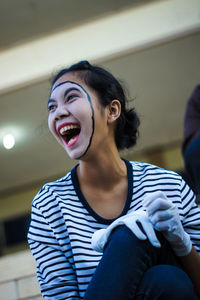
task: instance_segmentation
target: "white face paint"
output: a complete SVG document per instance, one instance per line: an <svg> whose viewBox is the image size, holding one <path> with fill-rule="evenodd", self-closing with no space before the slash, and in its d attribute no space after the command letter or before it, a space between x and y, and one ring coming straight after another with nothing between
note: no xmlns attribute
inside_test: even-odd
<svg viewBox="0 0 200 300"><path fill-rule="evenodd" d="M94 111L90 96L84 87L80 84L80 80L76 80L74 75L70 74L65 74L55 83L52 89L49 101L48 102L48 108L49 114L48 119L48 123L50 131L72 159L79 159L84 156L87 152L91 144L94 132ZM71 79L76 81L69 80Z"/></svg>

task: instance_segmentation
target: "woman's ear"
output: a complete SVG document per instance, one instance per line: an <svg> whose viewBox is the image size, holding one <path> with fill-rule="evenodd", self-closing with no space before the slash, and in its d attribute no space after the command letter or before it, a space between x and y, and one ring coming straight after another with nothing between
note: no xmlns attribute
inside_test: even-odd
<svg viewBox="0 0 200 300"><path fill-rule="evenodd" d="M117 120L121 113L121 104L119 100L115 99L116 100L111 100L113 101L109 104L108 109L108 123L112 123Z"/></svg>

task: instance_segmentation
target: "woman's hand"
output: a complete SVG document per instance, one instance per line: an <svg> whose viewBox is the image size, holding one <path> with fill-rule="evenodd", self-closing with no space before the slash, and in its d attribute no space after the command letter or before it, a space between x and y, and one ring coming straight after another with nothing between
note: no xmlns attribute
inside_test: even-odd
<svg viewBox="0 0 200 300"><path fill-rule="evenodd" d="M144 240L148 238L152 245L156 247L161 247L160 243L157 238L152 224L147 216L146 212L142 210L138 210L121 217L117 219L112 223L105 229L101 229L97 231L93 234L91 243L94 250L98 252L103 252L105 246L113 229L121 225L126 225L133 233L139 239ZM142 231L138 223L140 223L143 229L144 233Z"/></svg>
<svg viewBox="0 0 200 300"><path fill-rule="evenodd" d="M170 243L172 248L177 256L184 256L189 254L192 248L192 244L189 235L185 232L183 227L176 207L166 196L163 192L159 191L152 193L145 197L143 201L143 205L146 209L149 218L153 225L155 229L162 232L165 237Z"/></svg>

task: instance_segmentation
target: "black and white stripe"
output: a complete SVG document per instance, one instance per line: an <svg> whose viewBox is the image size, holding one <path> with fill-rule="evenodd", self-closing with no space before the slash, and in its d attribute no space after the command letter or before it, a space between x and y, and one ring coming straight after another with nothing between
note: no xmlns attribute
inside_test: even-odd
<svg viewBox="0 0 200 300"><path fill-rule="evenodd" d="M79 185L76 175L76 167L59 180L46 184L35 197L32 204L32 217L28 235L29 244L37 263L37 274L41 289L42 294L45 299L83 299L85 291L101 258L102 255L92 250L90 245L92 234L98 229L107 227L113 220L108 220L103 218L96 214L88 204L81 191ZM178 174L146 163L132 162L125 161L127 166L128 174L128 192L126 204L122 213L120 216L141 208L141 201L146 194L160 190L164 192L169 199L175 203L178 209L182 223L185 229L190 235L195 248L200 254L200 212L195 202L195 197L193 193Z"/></svg>

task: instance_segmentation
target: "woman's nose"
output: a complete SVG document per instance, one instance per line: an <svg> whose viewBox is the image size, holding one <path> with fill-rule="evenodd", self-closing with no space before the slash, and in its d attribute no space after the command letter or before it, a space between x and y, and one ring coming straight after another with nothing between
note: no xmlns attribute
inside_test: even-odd
<svg viewBox="0 0 200 300"><path fill-rule="evenodd" d="M69 116L70 113L69 112L66 108L67 107L59 106L56 110L55 120L58 120Z"/></svg>

